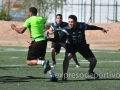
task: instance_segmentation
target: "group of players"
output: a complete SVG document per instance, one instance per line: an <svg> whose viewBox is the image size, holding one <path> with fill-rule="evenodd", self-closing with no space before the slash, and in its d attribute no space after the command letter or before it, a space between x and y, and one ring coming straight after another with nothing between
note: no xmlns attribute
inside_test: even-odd
<svg viewBox="0 0 120 90"><path fill-rule="evenodd" d="M53 23L52 24L50 28L47 32L49 32L49 34L54 34L54 38L50 38L49 36L44 37L44 33L43 31L45 22L46 22L45 18L41 17L37 17L37 9L34 7L30 7L28 13L29 18L26 20L23 26L24 27L18 28L13 24L11 24L11 28L17 32L21 34L24 33L27 28L29 29L32 42L31 43L29 47L26 64L31 65L29 66L41 64L43 66L44 70L44 74L48 72L50 75L50 81L56 81L58 80L50 66L49 61L50 60L45 60L45 56L46 52L47 41L52 41L51 51L51 55L53 62L53 68L56 64L55 56L55 52L58 54L62 46L63 47L65 48L65 57L63 61L63 74L62 81L67 81L67 73L70 59L73 58L77 67L81 66L80 65L77 60L77 58L75 54L77 52L81 54L84 58L90 62L89 67L88 74L92 76L96 79L100 78L99 77L99 75L98 75L93 71L97 63L97 61L94 55L89 47L89 44L86 43L85 34L85 30L100 30L104 33L106 33L109 31L104 29L103 28L92 25L89 25L85 23L77 22L77 17L74 15L70 15L68 18L68 23L62 21L62 16L61 14L57 14L56 17L56 21Z"/></svg>

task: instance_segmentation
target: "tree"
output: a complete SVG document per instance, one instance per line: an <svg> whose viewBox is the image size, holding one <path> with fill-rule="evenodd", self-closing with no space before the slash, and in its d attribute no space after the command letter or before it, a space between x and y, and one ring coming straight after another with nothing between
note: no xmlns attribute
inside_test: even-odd
<svg viewBox="0 0 120 90"><path fill-rule="evenodd" d="M8 21L12 18L6 13L8 12L4 9L3 8L0 12L0 20L4 20Z"/></svg>
<svg viewBox="0 0 120 90"><path fill-rule="evenodd" d="M66 0L23 0L23 2L20 7L19 10L28 10L29 7L34 6L38 8L38 14L41 16L46 17L44 18L48 19L49 15L55 11L57 10L55 9L58 9L59 7L59 9L63 7L63 2L66 2Z"/></svg>

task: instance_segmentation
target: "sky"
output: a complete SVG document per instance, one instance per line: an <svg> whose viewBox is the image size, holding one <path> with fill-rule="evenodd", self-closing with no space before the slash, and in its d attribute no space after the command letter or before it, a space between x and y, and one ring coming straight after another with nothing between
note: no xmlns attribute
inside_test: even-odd
<svg viewBox="0 0 120 90"><path fill-rule="evenodd" d="M89 19L91 15L90 14L90 6L91 0L67 0L67 3L72 5L67 5L63 6L63 13L62 13L63 17L63 21L66 21L67 23L68 16L71 14L73 14L77 16L79 22L88 22ZM107 7L109 6L100 6L102 7L98 6L95 6L95 22L98 23L109 23L112 21L108 21L107 18L111 19L112 20L114 19L116 15L115 12L116 14L115 5L114 7L112 6ZM120 0L99 0L95 0L95 4L99 4L101 3L103 5L112 5L117 1L118 4L120 5ZM54 22L55 20L55 12L53 12L49 17L48 22ZM120 7L119 5L117 8L117 18L120 22L120 16L119 18L120 12ZM90 5L86 5L86 7L85 7L81 5L77 5L80 4L86 4L85 3ZM61 11L58 9L56 13L56 14L61 13ZM2 4L2 0L0 0L0 7Z"/></svg>

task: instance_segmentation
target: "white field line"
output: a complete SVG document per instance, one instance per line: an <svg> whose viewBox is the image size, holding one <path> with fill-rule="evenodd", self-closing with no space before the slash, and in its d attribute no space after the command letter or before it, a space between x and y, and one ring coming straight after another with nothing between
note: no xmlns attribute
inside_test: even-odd
<svg viewBox="0 0 120 90"><path fill-rule="evenodd" d="M17 65L0 65L0 67L18 67L27 66L29 65L23 64L19 64ZM100 62L96 62L99 63L120 63L120 61L98 61ZM86 61L88 62L78 62L81 63L86 64L87 63L88 64L90 62ZM64 64L62 63L56 63L59 64ZM76 64L74 63L69 63L72 64ZM50 62L50 64L51 64L51 63Z"/></svg>
<svg viewBox="0 0 120 90"><path fill-rule="evenodd" d="M23 49L19 48L21 49L10 48L6 48L2 49L0 47L0 52L3 52L6 51L8 52L11 51L9 52L14 51L12 52L16 51L27 52L29 50L27 49ZM96 52L109 53L120 53L120 52L116 52L112 51L111 52L107 51L100 51L102 50L98 51L100 50L94 51L94 50L91 52ZM63 53L66 51L64 50L59 51L62 53ZM47 49L46 52L50 52L50 49Z"/></svg>

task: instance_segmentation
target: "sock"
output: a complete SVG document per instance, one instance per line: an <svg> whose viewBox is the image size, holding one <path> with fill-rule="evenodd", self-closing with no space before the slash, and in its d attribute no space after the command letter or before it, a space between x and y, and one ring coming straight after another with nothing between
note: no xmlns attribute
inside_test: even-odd
<svg viewBox="0 0 120 90"><path fill-rule="evenodd" d="M53 72L51 68L48 72L50 75L50 77L54 78L55 76L54 72Z"/></svg>
<svg viewBox="0 0 120 90"><path fill-rule="evenodd" d="M78 63L77 59L76 58L75 60L74 60L77 65Z"/></svg>
<svg viewBox="0 0 120 90"><path fill-rule="evenodd" d="M55 63L55 58L53 58L52 59Z"/></svg>
<svg viewBox="0 0 120 90"><path fill-rule="evenodd" d="M42 66L45 60L41 60L37 59L37 64L39 65L40 63Z"/></svg>

